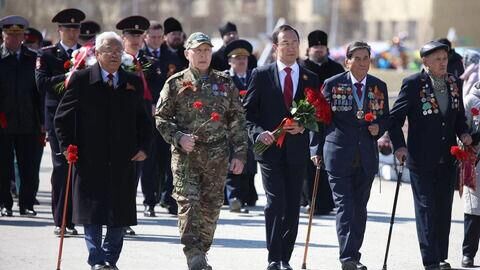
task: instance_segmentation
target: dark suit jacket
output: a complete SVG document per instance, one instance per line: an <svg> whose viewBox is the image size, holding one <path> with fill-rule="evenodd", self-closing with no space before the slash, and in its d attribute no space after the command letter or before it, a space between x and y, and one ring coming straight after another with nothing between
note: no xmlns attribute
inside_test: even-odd
<svg viewBox="0 0 480 270"><path fill-rule="evenodd" d="M54 115L59 102L62 97L64 92L60 93L54 87L65 80L65 75L69 70L64 68L64 63L70 59L67 53L61 45L59 43L43 48L39 51L36 66L36 70L35 74L37 86L40 93L45 99L45 126L48 131L54 131L53 122ZM79 44L76 48L80 48Z"/></svg>
<svg viewBox="0 0 480 270"><path fill-rule="evenodd" d="M320 83L323 84L327 79L343 72L344 72L344 69L342 65L329 58L328 57L328 62L325 63L321 65L319 65L312 61L308 59L301 61L301 65L313 72L319 76Z"/></svg>
<svg viewBox="0 0 480 270"><path fill-rule="evenodd" d="M283 93L278 74L278 68L276 62L271 64L257 68L252 73L252 77L244 103L246 110L247 127L250 140L254 142L260 133L267 130L272 131L277 128L283 118L292 116L284 103ZM309 154L309 139L308 130L301 134L291 135L287 133L283 147L279 148L274 144L262 154L255 157L257 161L264 162L276 163L285 162L293 164L308 162ZM300 66L298 86L294 99L297 102L305 98L304 89L308 87L314 89L319 89L319 83L318 78L315 74Z"/></svg>
<svg viewBox="0 0 480 270"><path fill-rule="evenodd" d="M391 112L392 126L389 133L391 139L395 150L401 147L406 147L405 139L401 128L408 116L408 151L407 166L411 169L417 170L420 169L431 170L439 163L442 158L445 163L453 164L454 158L450 154L450 147L456 144L456 137L468 132L462 97L461 89L459 85L460 81L452 75L449 75L450 79L448 90L449 96L448 110L445 116L440 112L424 114L423 105L420 95L424 86L428 93L433 93L431 81L428 75L423 71L403 79L401 90Z"/></svg>
<svg viewBox="0 0 480 270"><path fill-rule="evenodd" d="M2 44L0 48L0 112L5 113L7 122L6 132L10 134L40 134L41 111L42 113L40 96L37 90L35 79L35 70L36 52L33 51L22 45L20 51L20 55L18 61L15 55L10 55Z"/></svg>
<svg viewBox="0 0 480 270"><path fill-rule="evenodd" d="M122 70L118 71L119 77L117 89L110 89L103 80L98 62L91 67L75 72L72 76L67 90L59 105L55 118L55 127L61 149L65 150L70 143L78 145L79 157L76 167L76 178L73 184L73 222L77 224L103 224L115 226L124 226L136 224L136 163L130 160L140 149L146 153L152 137L152 127L151 118L147 113L144 106L142 81L137 75Z"/></svg>
<svg viewBox="0 0 480 270"><path fill-rule="evenodd" d="M338 176L352 175L355 158L359 158L362 167L367 175L374 175L378 169L378 153L377 140L385 132L388 127L388 115L389 111L387 86L384 82L374 76L368 75L366 79L365 96L362 110L366 113L371 112L376 114L376 119L372 122L379 125L379 134L376 136L372 136L367 128L371 124L362 119L358 119L356 115L358 109L353 96L354 87L351 82L351 72L344 72L333 77L325 81L323 92L325 97L332 107L332 120L331 124L327 126L324 135L325 137L323 149L323 153L326 170ZM382 98L384 103L379 107L373 109L369 106L376 102L380 105ZM350 89L352 91L342 94L337 92ZM339 101L346 101L345 105L339 105ZM374 98L369 98L370 92ZM346 98L339 99L342 95Z"/></svg>

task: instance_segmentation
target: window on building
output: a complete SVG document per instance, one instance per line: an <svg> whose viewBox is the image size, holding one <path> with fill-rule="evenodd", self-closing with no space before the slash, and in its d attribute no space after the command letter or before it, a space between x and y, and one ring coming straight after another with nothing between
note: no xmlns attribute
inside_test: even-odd
<svg viewBox="0 0 480 270"><path fill-rule="evenodd" d="M377 21L376 24L376 39L379 40L383 40L383 22L381 21Z"/></svg>
<svg viewBox="0 0 480 270"><path fill-rule="evenodd" d="M416 40L417 38L417 22L412 20L411 20L409 21L408 22L408 27L407 25L408 33L408 39L411 40Z"/></svg>

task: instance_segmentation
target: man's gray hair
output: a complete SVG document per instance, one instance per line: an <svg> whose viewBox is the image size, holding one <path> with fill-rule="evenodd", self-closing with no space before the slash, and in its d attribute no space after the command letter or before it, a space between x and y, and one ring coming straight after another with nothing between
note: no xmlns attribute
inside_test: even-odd
<svg viewBox="0 0 480 270"><path fill-rule="evenodd" d="M116 33L112 31L107 31L109 32L104 32L100 34L96 37L95 43L95 47L97 51L98 50L103 46L106 41L113 40L117 41L122 47L123 49L123 42L121 37Z"/></svg>

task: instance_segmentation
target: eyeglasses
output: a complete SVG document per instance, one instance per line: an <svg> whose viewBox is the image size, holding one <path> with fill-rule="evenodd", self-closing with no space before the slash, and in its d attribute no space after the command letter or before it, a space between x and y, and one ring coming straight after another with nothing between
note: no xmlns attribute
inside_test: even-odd
<svg viewBox="0 0 480 270"><path fill-rule="evenodd" d="M123 52L123 50L110 50L106 49L108 50L101 50L98 52L111 55L121 55Z"/></svg>

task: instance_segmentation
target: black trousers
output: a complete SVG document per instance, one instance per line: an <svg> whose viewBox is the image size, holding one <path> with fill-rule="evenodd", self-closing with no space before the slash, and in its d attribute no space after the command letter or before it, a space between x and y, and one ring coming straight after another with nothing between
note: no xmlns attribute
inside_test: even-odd
<svg viewBox="0 0 480 270"><path fill-rule="evenodd" d="M411 185L413 192L417 232L423 264L426 266L431 265L436 265L441 261L446 260L448 256L449 235L450 231L452 206L454 190L455 176L456 171L454 166L447 164L439 164L431 170L410 170Z"/></svg>
<svg viewBox="0 0 480 270"><path fill-rule="evenodd" d="M245 198L248 191L248 176L245 174L241 174L237 175L230 173L227 175L225 188L226 192L226 200L229 201L235 198L239 199L242 203L246 203Z"/></svg>
<svg viewBox="0 0 480 270"><path fill-rule="evenodd" d="M67 176L68 172L68 164L60 148L55 132L52 130L48 132L48 138L51 150L51 155L53 167L51 178L52 192L52 210L55 226L61 226L62 222L66 189ZM71 227L73 226L72 219L72 186L70 186L69 192L67 209L66 226Z"/></svg>
<svg viewBox="0 0 480 270"><path fill-rule="evenodd" d="M366 175L361 166L356 167L352 175L344 176L338 176L333 172L328 172L329 181L332 190L335 203L338 208L336 215L336 228L340 251L340 261L344 262L352 260L360 261L361 255L359 251L363 243L364 235L366 227L367 215L367 204L370 196L370 192L374 177L374 175Z"/></svg>
<svg viewBox="0 0 480 270"><path fill-rule="evenodd" d="M300 203L300 199L305 169L305 164L282 164L260 163L263 183L267 200L264 212L265 213L266 233L266 240L268 252L268 262L279 261L289 262L293 251L298 231Z"/></svg>
<svg viewBox="0 0 480 270"><path fill-rule="evenodd" d="M148 151L146 160L142 162L141 175L141 186L144 197L143 205L154 206L157 204L157 199L159 195L160 176L158 169L158 160L160 152L158 145L159 145L158 141L161 136L158 131L155 130L153 139L151 145L150 149Z"/></svg>
<svg viewBox="0 0 480 270"><path fill-rule="evenodd" d="M35 169L36 149L38 142L38 135L34 134L9 134L1 133L0 138L0 202L4 207L12 209L13 201L10 191L10 184L12 180L12 174L14 166L14 155L17 159L20 179L19 200L19 205L20 209L33 209L35 190Z"/></svg>
<svg viewBox="0 0 480 270"><path fill-rule="evenodd" d="M463 252L463 256L466 256L470 258L474 258L478 250L480 238L480 216L476 215L464 214L464 229Z"/></svg>
<svg viewBox="0 0 480 270"><path fill-rule="evenodd" d="M335 206L334 202L331 188L329 184L327 172L322 168L320 171L320 175L319 179L318 190L316 196L316 201L314 209L314 214L327 214L333 210ZM304 188L303 193L308 203L312 208L312 197L313 193L316 170L316 165L315 167L311 161L307 166L307 175L305 179Z"/></svg>

